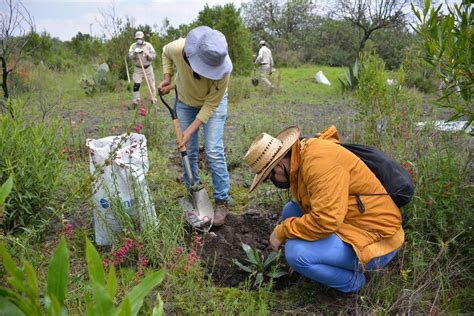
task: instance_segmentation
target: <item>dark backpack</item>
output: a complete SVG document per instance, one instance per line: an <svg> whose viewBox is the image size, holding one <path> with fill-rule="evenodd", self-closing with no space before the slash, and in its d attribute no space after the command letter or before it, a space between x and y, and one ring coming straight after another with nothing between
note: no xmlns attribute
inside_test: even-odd
<svg viewBox="0 0 474 316"><path fill-rule="evenodd" d="M364 214L365 208L359 196L390 195L395 204L400 208L410 202L414 194L415 186L408 172L398 163L386 154L379 150L371 146L356 144L340 144L345 148L352 152L362 160L376 176L380 181L386 190L388 194L361 194L351 194L356 196L357 201L360 212Z"/></svg>

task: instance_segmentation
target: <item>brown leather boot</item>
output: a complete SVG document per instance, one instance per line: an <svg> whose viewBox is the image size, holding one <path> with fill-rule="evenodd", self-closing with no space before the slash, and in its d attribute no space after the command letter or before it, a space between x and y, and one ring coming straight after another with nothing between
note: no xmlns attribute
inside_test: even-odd
<svg viewBox="0 0 474 316"><path fill-rule="evenodd" d="M213 226L222 226L225 222L225 220L228 214L228 208L229 210L228 203L225 201L216 201L215 204L214 217Z"/></svg>

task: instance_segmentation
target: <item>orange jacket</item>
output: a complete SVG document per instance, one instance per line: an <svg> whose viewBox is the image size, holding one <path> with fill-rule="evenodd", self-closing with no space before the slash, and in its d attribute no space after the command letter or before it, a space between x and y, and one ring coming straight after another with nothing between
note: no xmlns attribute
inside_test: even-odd
<svg viewBox="0 0 474 316"><path fill-rule="evenodd" d="M313 138L295 143L292 148L290 176L291 193L305 214L299 218L289 218L275 228L276 237L281 241L291 238L298 238L306 240L318 240L335 233L344 241L352 245L360 261L364 265L373 258L384 255L400 247L404 241L404 234L400 210L388 195L374 196L360 196L365 206L365 213L360 213L356 199L352 194L386 193L385 189L381 183L360 158L339 144L339 138L336 127L332 126L322 132L320 138Z"/></svg>

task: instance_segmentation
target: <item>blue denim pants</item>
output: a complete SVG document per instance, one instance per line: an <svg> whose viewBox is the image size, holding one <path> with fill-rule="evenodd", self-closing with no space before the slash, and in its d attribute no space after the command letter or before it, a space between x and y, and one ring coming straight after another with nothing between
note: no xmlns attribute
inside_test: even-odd
<svg viewBox="0 0 474 316"><path fill-rule="evenodd" d="M335 233L325 238L314 241L308 241L300 239L287 239L285 246L285 256L288 263L295 271L306 277L330 287L346 293L355 292L364 286L366 281L362 267L351 245L342 241ZM383 267L391 261L398 251L398 249L383 256L372 259L365 267L366 270L375 270ZM282 212L282 218L285 219L291 217L300 217L304 214L296 202L292 201L286 204Z"/></svg>
<svg viewBox="0 0 474 316"><path fill-rule="evenodd" d="M228 99L226 93L222 100L214 113L209 119L207 123L203 125L205 151L209 167L211 171L214 190L213 196L216 201L227 201L229 198L229 191L230 183L225 154L224 143L224 129L227 116L227 109ZM178 100L176 107L177 115L180 122L180 126L183 131L195 120L201 108L192 107ZM193 177L195 182L199 184L198 150L199 152L199 129L191 137L187 149L188 155L190 162ZM183 169L186 185L189 186L189 181L185 171Z"/></svg>

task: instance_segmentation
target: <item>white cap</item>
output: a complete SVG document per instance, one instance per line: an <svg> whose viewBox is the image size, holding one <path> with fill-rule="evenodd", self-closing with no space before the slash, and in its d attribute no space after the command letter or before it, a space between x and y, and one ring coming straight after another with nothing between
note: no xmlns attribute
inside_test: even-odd
<svg viewBox="0 0 474 316"><path fill-rule="evenodd" d="M266 45L266 42L263 40L262 39L259 43L260 46L265 45Z"/></svg>
<svg viewBox="0 0 474 316"><path fill-rule="evenodd" d="M135 34L135 39L143 39L144 37L144 33L141 31L137 31Z"/></svg>

